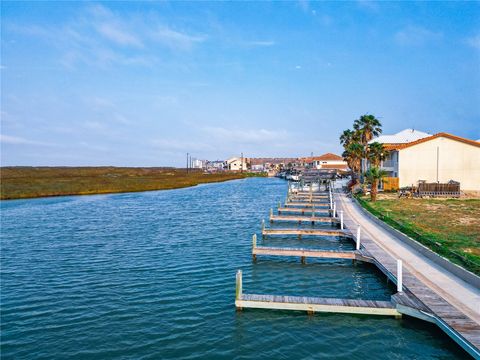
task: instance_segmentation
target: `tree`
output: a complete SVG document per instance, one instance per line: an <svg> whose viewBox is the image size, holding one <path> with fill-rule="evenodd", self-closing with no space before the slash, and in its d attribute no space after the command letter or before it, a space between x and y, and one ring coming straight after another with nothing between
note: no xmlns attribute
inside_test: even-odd
<svg viewBox="0 0 480 360"><path fill-rule="evenodd" d="M381 124L379 120L373 115L362 115L359 119L355 120L353 127L355 131L359 134L360 138L360 142L365 146L367 146L368 142L382 133Z"/></svg>
<svg viewBox="0 0 480 360"><path fill-rule="evenodd" d="M386 158L389 152L384 147L382 143L374 142L368 145L367 154L367 159L369 160L373 167L379 167L381 162L382 161Z"/></svg>
<svg viewBox="0 0 480 360"><path fill-rule="evenodd" d="M344 130L342 134L339 139L340 139L340 143L346 148L352 143L357 142L360 140L360 137L358 132L347 129L348 130Z"/></svg>
<svg viewBox="0 0 480 360"><path fill-rule="evenodd" d="M361 160L364 155L364 149L361 144L356 142L352 142L352 143L348 145L342 155L344 159L347 163L349 167L352 171L352 179L355 173L358 173L358 178L360 177L361 171Z"/></svg>
<svg viewBox="0 0 480 360"><path fill-rule="evenodd" d="M376 200L378 189L378 184L381 179L387 175L387 173L383 170L382 170L377 167L371 167L369 170L364 173L365 178L366 182L370 184L371 185L371 189L370 193L372 202L375 202Z"/></svg>
<svg viewBox="0 0 480 360"><path fill-rule="evenodd" d="M368 142L382 133L381 124L379 120L373 115L369 115L365 114L365 115L360 116L360 118L354 121L353 128L360 138L359 142L363 145L365 155L367 151ZM366 164L366 157L364 157L365 162Z"/></svg>

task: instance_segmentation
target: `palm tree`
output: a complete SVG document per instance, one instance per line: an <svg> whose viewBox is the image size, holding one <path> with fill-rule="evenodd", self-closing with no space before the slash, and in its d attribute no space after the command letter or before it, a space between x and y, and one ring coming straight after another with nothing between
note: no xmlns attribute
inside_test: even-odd
<svg viewBox="0 0 480 360"><path fill-rule="evenodd" d="M379 167L381 162L382 161L386 158L389 152L384 147L382 143L374 142L368 145L367 153L367 157L373 167Z"/></svg>
<svg viewBox="0 0 480 360"><path fill-rule="evenodd" d="M358 178L360 178L361 170L361 160L364 155L364 149L361 144L356 142L351 142L345 149L342 155L344 159L347 163L349 167L352 171L352 178L354 178L354 174L358 172Z"/></svg>
<svg viewBox="0 0 480 360"><path fill-rule="evenodd" d="M347 129L348 130L344 130L342 134L339 139L340 139L340 143L346 148L352 143L354 142L358 142L360 139L358 132Z"/></svg>
<svg viewBox="0 0 480 360"><path fill-rule="evenodd" d="M368 142L382 133L381 124L379 120L373 115L369 115L365 114L365 115L360 116L360 118L354 121L353 127L355 132L357 133L360 139L360 143L364 146L364 152L366 155L367 151ZM364 163L366 163L366 159L364 156Z"/></svg>
<svg viewBox="0 0 480 360"><path fill-rule="evenodd" d="M371 192L370 190L371 197L371 201L375 203L377 195L378 189L378 183L381 179L387 175L387 173L383 170L382 170L377 167L371 167L368 171L364 173L365 178L367 183L371 184Z"/></svg>
<svg viewBox="0 0 480 360"><path fill-rule="evenodd" d="M358 119L354 121L354 125L353 126L354 130L358 132L360 136L360 141L365 147L369 141L373 138L378 136L382 133L381 124L379 120L373 115L369 115L365 114Z"/></svg>

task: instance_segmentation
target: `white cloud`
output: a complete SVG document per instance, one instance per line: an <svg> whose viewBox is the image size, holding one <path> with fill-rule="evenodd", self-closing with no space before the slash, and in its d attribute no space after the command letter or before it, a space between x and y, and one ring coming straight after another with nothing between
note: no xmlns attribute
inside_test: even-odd
<svg viewBox="0 0 480 360"><path fill-rule="evenodd" d="M209 144L201 142L180 140L172 139L155 139L150 142L155 148L164 151L184 152L199 151L210 151L215 149L215 147Z"/></svg>
<svg viewBox="0 0 480 360"><path fill-rule="evenodd" d="M53 146L53 144L49 143L42 142L30 140L22 137L12 136L1 134L0 135L0 142L4 144L19 145L30 145L49 146Z"/></svg>
<svg viewBox="0 0 480 360"><path fill-rule="evenodd" d="M480 34L478 34L474 36L467 39L465 40L466 44L478 50L480 50Z"/></svg>
<svg viewBox="0 0 480 360"><path fill-rule="evenodd" d="M190 50L194 44L204 42L207 38L203 36L197 36L191 35L174 30L167 27L162 27L152 32L150 35L154 41L161 43L171 48L183 50Z"/></svg>
<svg viewBox="0 0 480 360"><path fill-rule="evenodd" d="M440 40L444 35L440 32L435 32L422 27L410 25L404 29L397 32L394 37L395 41L399 44L405 46L419 46L423 45L427 43L434 42Z"/></svg>
<svg viewBox="0 0 480 360"><path fill-rule="evenodd" d="M101 34L106 38L120 45L128 45L140 47L143 46L142 42L134 35L130 33L126 30L121 28L118 24L112 23L104 22L97 25L97 31Z"/></svg>
<svg viewBox="0 0 480 360"><path fill-rule="evenodd" d="M258 40L254 41L249 41L245 42L245 45L249 46L268 47L276 45L276 43L275 41L267 40Z"/></svg>
<svg viewBox="0 0 480 360"><path fill-rule="evenodd" d="M374 1L366 0L357 0L357 3L359 7L369 11L376 12L379 10L378 3Z"/></svg>
<svg viewBox="0 0 480 360"><path fill-rule="evenodd" d="M287 132L284 130L275 131L277 130L257 129L251 129L231 128L229 129L221 127L204 127L203 130L208 134L216 139L230 142L243 143L254 143L258 144L267 142L272 141L276 141L285 140L288 136Z"/></svg>

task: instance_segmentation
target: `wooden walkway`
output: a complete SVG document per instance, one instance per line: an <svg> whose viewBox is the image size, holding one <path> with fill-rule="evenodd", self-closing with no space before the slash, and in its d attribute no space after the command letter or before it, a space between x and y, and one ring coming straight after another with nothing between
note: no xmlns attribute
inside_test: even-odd
<svg viewBox="0 0 480 360"><path fill-rule="evenodd" d="M284 213L295 213L308 214L317 213L330 212L331 210L327 208L311 209L313 208L298 208L290 207L292 208L284 207L280 207L279 206L278 211L279 214Z"/></svg>
<svg viewBox="0 0 480 360"><path fill-rule="evenodd" d="M299 248L263 247L254 246L252 249L252 254L254 261L258 255L269 256L294 257L299 257L304 264L306 258L342 259L357 260L367 262L372 262L373 260L362 251L352 250L354 251L326 250Z"/></svg>
<svg viewBox="0 0 480 360"><path fill-rule="evenodd" d="M351 232L346 230L338 230L316 229L262 229L262 236L273 235L290 235L303 236L301 235L308 236L333 236L352 237Z"/></svg>
<svg viewBox="0 0 480 360"><path fill-rule="evenodd" d="M285 205L285 206L290 207L301 207L301 206L309 208L313 207L321 209L324 208L329 208L329 204L327 203L313 203L307 202L309 203L299 202L287 202Z"/></svg>
<svg viewBox="0 0 480 360"><path fill-rule="evenodd" d="M401 276L403 287L387 301L319 298L313 297L243 294L241 272L237 272L237 290L235 304L237 309L250 308L256 308L306 311L310 313L323 312L400 316L404 314L425 320L436 324L464 349L475 358L480 359L480 325L450 304L407 270L403 269ZM397 267L397 260L390 255L384 250L366 233L361 233L361 244L358 244L357 235L348 230L292 229L268 229L262 228L262 235L287 235L346 236L357 242L357 250L348 251L298 248L266 247L256 245L256 235L254 235L252 254L254 261L258 255L300 257L302 262L307 258L342 259L358 260L373 263L390 279L396 284L398 280ZM293 201L278 209L278 215L270 214L270 221L284 221L307 222L317 221L330 222L338 222L336 218L328 217L291 216L279 215L283 212L307 214L312 214L324 212L332 213L331 209L324 209L314 210L313 206L300 201ZM357 229L358 224L353 221L347 207L344 206L344 195L333 194L337 199L336 204L338 212L342 211L344 224L344 229ZM328 195L316 195L310 192L302 192L289 195L291 201L293 196L302 197L306 200L316 198L321 199L328 199ZM301 209L287 206L302 206Z"/></svg>
<svg viewBox="0 0 480 360"><path fill-rule="evenodd" d="M437 294L421 281L407 270L405 268L402 274L404 291L401 297L393 295L392 301L397 302L397 309L402 313L435 323L463 348L471 355L475 358L480 358L480 325L461 312ZM362 234L361 239L362 247L372 258L375 265L386 275L393 281L397 283L397 264L395 259L378 246L374 240L367 234ZM344 223L347 228L356 228L357 224L350 218L348 209L343 204L344 195L339 195L340 201L337 202L339 209L344 210L345 216ZM408 301L404 300L408 296Z"/></svg>
<svg viewBox="0 0 480 360"><path fill-rule="evenodd" d="M391 316L401 316L392 303L388 301L360 300L328 298L306 297L269 295L242 294L235 302L237 309L248 308L255 308L270 309L306 311L310 313L319 312L347 313L352 314L384 315Z"/></svg>
<svg viewBox="0 0 480 360"><path fill-rule="evenodd" d="M289 216L275 215L271 215L269 219L271 223L272 222L296 222L300 223L305 222L318 223L316 222L327 223L338 223L338 219L330 217L323 217L301 216Z"/></svg>

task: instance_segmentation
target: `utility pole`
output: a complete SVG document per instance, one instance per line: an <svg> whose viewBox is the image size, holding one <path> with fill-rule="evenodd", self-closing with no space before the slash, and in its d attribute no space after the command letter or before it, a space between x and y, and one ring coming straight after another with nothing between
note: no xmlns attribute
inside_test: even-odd
<svg viewBox="0 0 480 360"><path fill-rule="evenodd" d="M186 169L188 175L189 169L189 154L187 151L187 158Z"/></svg>

